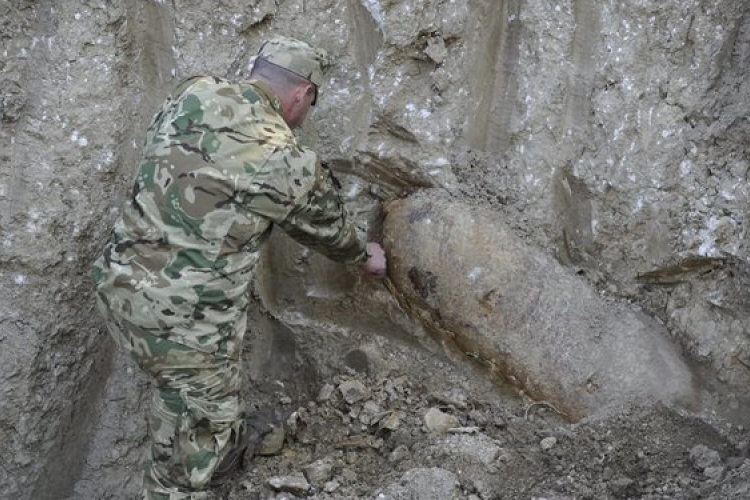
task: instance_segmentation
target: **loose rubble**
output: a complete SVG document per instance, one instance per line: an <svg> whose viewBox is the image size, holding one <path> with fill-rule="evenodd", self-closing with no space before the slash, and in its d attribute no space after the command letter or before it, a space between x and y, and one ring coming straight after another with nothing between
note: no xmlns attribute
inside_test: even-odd
<svg viewBox="0 0 750 500"><path fill-rule="evenodd" d="M457 387L433 393L404 375L391 373L371 375L348 371L322 387L317 397L282 416L244 472L214 498L229 500L275 500L305 498L324 500L365 499L383 500L600 499L715 499L742 498L749 490L745 481L750 465L745 429L731 426L718 427L694 415L659 406L638 409L626 415L571 424L563 421L551 408L516 398L503 403L488 403ZM267 453L272 435L275 453Z"/></svg>

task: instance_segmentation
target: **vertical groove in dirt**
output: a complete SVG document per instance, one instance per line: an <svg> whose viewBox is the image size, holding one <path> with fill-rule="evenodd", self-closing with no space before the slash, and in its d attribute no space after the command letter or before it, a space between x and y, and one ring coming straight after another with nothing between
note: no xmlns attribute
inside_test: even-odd
<svg viewBox="0 0 750 500"><path fill-rule="evenodd" d="M145 2L143 17L145 21L145 28L134 32L137 47L142 51L142 66L145 90L145 95L153 95L163 89L172 79L171 72L175 65L172 49L175 36L174 12L156 2Z"/></svg>
<svg viewBox="0 0 750 500"><path fill-rule="evenodd" d="M117 169L115 174L118 182L130 182L140 151L131 144L140 144L145 125L166 93L171 90L175 65L172 47L175 34L174 11L169 6L156 2L143 3L130 0L123 4L123 17L120 21L116 49L119 61L116 74L122 121L120 132L122 136L115 157ZM140 391L138 377L129 376L126 371L130 369L118 358L111 359L113 347L108 341L107 334L102 331L106 354L99 371L93 374L96 391L91 390L88 403L98 421L77 426L89 450L85 463L78 471L71 471L66 459L55 459L50 466L51 477L60 476L65 477L73 490L62 492L44 480L39 482L34 499L45 500L59 500L69 494L75 499L96 498L102 494L96 487L98 477L111 461L110 450L116 449L121 436L120 431L140 408L127 407L127 401L137 401ZM120 493L127 490L127 485L138 480L138 473L124 467L112 476L112 482ZM111 207L119 209L120 198L109 200ZM61 453L69 453L69 440L64 440ZM122 463L127 463L127 454L123 454Z"/></svg>
<svg viewBox="0 0 750 500"><path fill-rule="evenodd" d="M561 131L565 135L572 135L585 132L591 108L590 100L595 70L595 58L598 48L598 39L600 26L599 17L599 11L592 0L575 0L574 5L574 12L575 28L571 53L572 70L569 77L563 126Z"/></svg>
<svg viewBox="0 0 750 500"><path fill-rule="evenodd" d="M354 52L357 69L361 74L365 83L363 91L363 97L358 104L353 130L358 131L359 135L355 140L355 144L359 144L367 139L367 133L371 120L372 108L371 69L375 63L383 42L383 35L376 23L371 12L358 0L348 0L347 5L351 20L352 31L349 36L354 45Z"/></svg>
<svg viewBox="0 0 750 500"><path fill-rule="evenodd" d="M592 0L574 0L573 11L575 26L571 49L571 58L572 68L568 76L567 88L564 112L560 129L561 136L555 173L552 181L554 206L562 229L559 254L564 261L582 264L593 243L592 224L592 208L589 194L585 184L575 178L567 163L579 157L587 142L580 139L587 132L591 108L591 97L595 72L595 64L600 28L599 11Z"/></svg>
<svg viewBox="0 0 750 500"><path fill-rule="evenodd" d="M34 195L30 194L30 182L26 173L25 165L28 160L28 149L35 147L22 132L26 123L25 113L18 118L10 143L10 177L7 181L6 203L0 204L0 227L8 227L14 217L22 213L22 209L27 206L29 199ZM28 111L32 106L39 106L39 98L42 76L46 74L50 63L48 52L42 44L29 50L30 57L18 58L25 61L19 64L20 79L17 83L22 86L26 97L25 109ZM42 1L34 8L35 16L24 19L30 28L24 38L42 37L54 34L54 26L49 10L52 2ZM6 45L4 41L3 51L23 50L24 39L20 37ZM16 16L24 18L25 2L18 2ZM0 111L2 111L2 100L5 95L0 95Z"/></svg>
<svg viewBox="0 0 750 500"><path fill-rule="evenodd" d="M477 79L479 84L476 113L467 135L470 146L487 151L503 153L509 145L510 125L513 113L513 105L518 89L518 80L517 69L519 58L519 47L521 32L520 11L520 0L512 0L494 1L486 3L486 15L479 17L483 27L478 32L487 33L486 38L480 42L480 54L475 62Z"/></svg>

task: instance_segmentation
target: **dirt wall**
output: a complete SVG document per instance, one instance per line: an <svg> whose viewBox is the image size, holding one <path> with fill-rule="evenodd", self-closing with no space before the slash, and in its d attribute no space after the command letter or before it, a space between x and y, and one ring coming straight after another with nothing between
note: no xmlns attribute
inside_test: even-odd
<svg viewBox="0 0 750 500"><path fill-rule="evenodd" d="M131 178L145 124L159 99L177 79L197 72L237 77L263 39L276 31L300 37L328 50L337 58L308 131L322 155L340 172L350 202L375 235L379 230L378 203L422 186L442 188L504 220L519 236L573 268L602 294L637 304L665 324L686 355L705 372L706 406L739 416L748 412L741 398L750 379L747 210L750 25L744 0L678 0L626 2L582 0L539 2L520 0L252 0L5 1L0 1L0 331L0 439L7 445L0 457L0 490L5 498L103 497L133 487L129 468L136 468L143 440L142 380L126 371L133 366L113 354L93 307L88 271L106 236ZM284 272L261 275L257 294L267 310L291 324L315 325L327 342L305 339L304 348L322 378L339 338L349 338L352 349L375 338L430 346L384 288L359 281L354 272L330 265L277 236L272 258Z"/></svg>

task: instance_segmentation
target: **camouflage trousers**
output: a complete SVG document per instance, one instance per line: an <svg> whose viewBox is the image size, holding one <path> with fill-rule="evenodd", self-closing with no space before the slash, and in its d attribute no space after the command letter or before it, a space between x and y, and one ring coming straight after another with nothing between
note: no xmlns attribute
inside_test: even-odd
<svg viewBox="0 0 750 500"><path fill-rule="evenodd" d="M230 356L200 351L167 339L155 332L140 327L111 313L102 298L97 297L98 306L105 319L110 333L120 348L124 349L153 380L153 392L148 422L151 447L145 463L142 500L201 500L207 498L207 492L212 474L231 447L231 440L240 434L244 421L240 397L240 353ZM246 323L241 320L234 330L236 345L241 345Z"/></svg>

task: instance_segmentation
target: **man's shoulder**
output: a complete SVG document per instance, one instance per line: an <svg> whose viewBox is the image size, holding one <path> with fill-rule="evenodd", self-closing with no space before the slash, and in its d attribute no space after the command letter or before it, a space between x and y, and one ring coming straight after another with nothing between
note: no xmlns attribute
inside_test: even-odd
<svg viewBox="0 0 750 500"><path fill-rule="evenodd" d="M218 120L224 123L232 123L241 122L242 132L255 138L265 138L276 146L296 143L296 139L274 104L262 89L250 83L233 81L213 76L196 76L183 82L184 87L178 98L184 107L202 109L202 119L211 121Z"/></svg>
<svg viewBox="0 0 750 500"><path fill-rule="evenodd" d="M212 102L226 106L228 100L237 105L253 106L257 104L264 108L268 107L264 94L252 85L215 76L205 75L196 75L181 81L175 88L171 95L173 99L183 99L191 97L195 97L205 100L217 98ZM269 109L263 111L269 113L275 110Z"/></svg>

